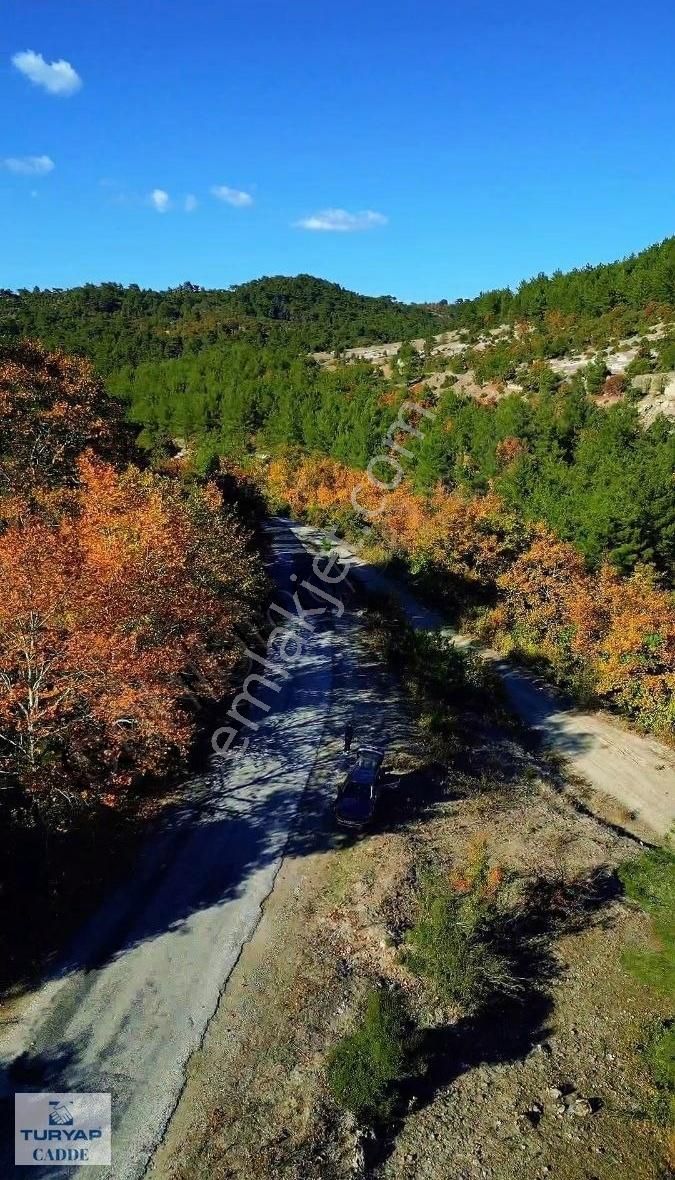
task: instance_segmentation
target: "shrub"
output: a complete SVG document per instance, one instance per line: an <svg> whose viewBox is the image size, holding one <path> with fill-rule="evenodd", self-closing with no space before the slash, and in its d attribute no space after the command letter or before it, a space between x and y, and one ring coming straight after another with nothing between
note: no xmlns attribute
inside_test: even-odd
<svg viewBox="0 0 675 1180"><path fill-rule="evenodd" d="M630 949L623 955L626 966L641 980L670 996L675 996L675 853L665 848L656 848L623 865L618 872L627 896L637 902L651 915L655 934L660 945L656 950L643 952Z"/></svg>
<svg viewBox="0 0 675 1180"><path fill-rule="evenodd" d="M586 389L589 395L594 396L599 393L603 384L609 373L604 358L600 354L582 370L585 380Z"/></svg>
<svg viewBox="0 0 675 1180"><path fill-rule="evenodd" d="M419 899L419 917L407 937L406 960L413 972L428 978L441 1000L463 1004L466 1009L474 1009L500 996L517 995L522 986L513 961L498 937L503 911L504 876L500 867L490 865L485 843L481 842L474 848L465 868L449 877L436 873L429 874L423 884Z"/></svg>
<svg viewBox="0 0 675 1180"><path fill-rule="evenodd" d="M328 1060L327 1075L330 1088L337 1102L358 1116L372 1121L385 1118L395 1106L397 1084L412 1072L415 1044L411 1025L401 993L397 991L372 988L368 994L363 1014L357 1028L338 1042Z"/></svg>
<svg viewBox="0 0 675 1180"><path fill-rule="evenodd" d="M430 702L436 711L442 711L444 707L473 705L480 708L492 707L503 698L500 682L491 670L475 652L457 647L451 638L438 632L416 631L406 620L397 604L381 599L377 601L370 600L369 621L372 628L379 634L383 652L387 661L404 674L413 693L419 700Z"/></svg>
<svg viewBox="0 0 675 1180"><path fill-rule="evenodd" d="M624 953L624 963L629 970L645 983L656 988L671 998L675 997L675 854L666 848L656 848L621 866L619 873L626 895L641 905L652 917L654 932L659 944L658 950L642 952L631 949ZM654 1114L658 1122L675 1124L675 1021L660 1021L650 1030L644 1048L644 1056L650 1070L657 1093Z"/></svg>
<svg viewBox="0 0 675 1180"><path fill-rule="evenodd" d="M654 1104L653 1114L656 1121L664 1125L675 1125L675 1020L657 1022L651 1029L643 1049L643 1053L650 1070L657 1093Z"/></svg>
<svg viewBox="0 0 675 1180"><path fill-rule="evenodd" d="M649 352L645 354L641 351L625 366L624 375L628 378L653 372L654 370L654 362Z"/></svg>
<svg viewBox="0 0 675 1180"><path fill-rule="evenodd" d="M662 371L670 371L675 369L675 337L665 337L660 346L658 358L658 368Z"/></svg>

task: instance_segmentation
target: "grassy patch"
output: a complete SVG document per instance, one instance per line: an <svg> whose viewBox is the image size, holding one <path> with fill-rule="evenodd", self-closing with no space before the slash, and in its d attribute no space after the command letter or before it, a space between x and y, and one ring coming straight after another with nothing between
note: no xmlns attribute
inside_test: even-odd
<svg viewBox="0 0 675 1180"><path fill-rule="evenodd" d="M675 998L675 854L667 849L654 849L623 865L619 873L626 895L641 905L651 916L658 947L649 951L627 950L624 957L626 965L640 980Z"/></svg>
<svg viewBox="0 0 675 1180"><path fill-rule="evenodd" d="M675 1125L675 1021L660 1021L651 1028L643 1050L643 1054L648 1065L656 1091L653 1112L654 1120L663 1125Z"/></svg>
<svg viewBox="0 0 675 1180"><path fill-rule="evenodd" d="M398 991L372 988L368 994L363 1014L356 1028L340 1040L329 1056L327 1074L330 1089L338 1102L359 1117L371 1121L381 1121L389 1115L396 1105L398 1084L413 1072L415 1039L411 1023L402 997Z"/></svg>
<svg viewBox="0 0 675 1180"><path fill-rule="evenodd" d="M623 865L619 873L626 895L641 905L651 915L656 948L649 951L626 950L623 957L625 966L643 982L667 995L671 1000L675 998L675 854L667 849L654 849ZM656 1091L654 1117L661 1123L675 1125L675 1021L660 1021L650 1029L643 1051Z"/></svg>

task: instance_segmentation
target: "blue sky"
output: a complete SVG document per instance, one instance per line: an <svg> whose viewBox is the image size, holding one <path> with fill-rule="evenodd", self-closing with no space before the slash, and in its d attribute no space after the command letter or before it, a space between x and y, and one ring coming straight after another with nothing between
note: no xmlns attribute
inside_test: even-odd
<svg viewBox="0 0 675 1180"><path fill-rule="evenodd" d="M675 232L675 5L570 1L566 4L472 2L275 0L5 0L0 21L0 286L64 286L108 279L164 288L188 279L209 286L225 286L264 274L310 272L361 291L410 299L453 298L516 282L534 272L617 258Z"/></svg>

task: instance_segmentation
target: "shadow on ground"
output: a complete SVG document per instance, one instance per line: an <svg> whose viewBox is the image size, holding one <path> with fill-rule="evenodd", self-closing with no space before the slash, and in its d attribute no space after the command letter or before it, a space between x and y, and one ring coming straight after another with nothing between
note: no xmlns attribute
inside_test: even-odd
<svg viewBox="0 0 675 1180"><path fill-rule="evenodd" d="M516 997L496 997L452 1025L424 1029L417 1047L417 1070L399 1089L394 1117L384 1126L374 1128L374 1134L366 1140L367 1174L374 1174L390 1155L407 1114L429 1106L437 1095L474 1067L517 1062L544 1045L552 1030L550 1021L554 1008L551 987L562 970L555 954L555 941L562 936L580 932L592 924L612 922L607 908L622 890L614 871L603 866L572 879L536 878L528 882L525 891L499 931L498 942L510 953L523 987Z"/></svg>

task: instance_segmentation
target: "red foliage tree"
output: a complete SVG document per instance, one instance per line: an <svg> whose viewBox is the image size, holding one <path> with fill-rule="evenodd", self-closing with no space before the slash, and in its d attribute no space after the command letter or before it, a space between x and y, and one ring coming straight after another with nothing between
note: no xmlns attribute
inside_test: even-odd
<svg viewBox="0 0 675 1180"><path fill-rule="evenodd" d="M223 514L221 498L214 486L184 494L177 483L131 469L123 475L91 455L77 463L78 487L53 499L56 519L26 509L0 536L0 582L5 589L0 604L0 770L38 797L73 788L106 790L127 786L142 774L163 772L186 748L195 724L186 706L188 692L215 698L225 690L241 644L236 635L251 620L261 581L239 525Z"/></svg>

